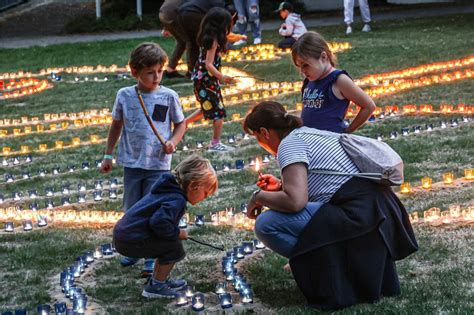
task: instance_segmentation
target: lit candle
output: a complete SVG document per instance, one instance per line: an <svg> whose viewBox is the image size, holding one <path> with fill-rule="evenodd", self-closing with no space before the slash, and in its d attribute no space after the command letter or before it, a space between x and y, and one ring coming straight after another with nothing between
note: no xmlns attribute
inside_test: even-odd
<svg viewBox="0 0 474 315"><path fill-rule="evenodd" d="M454 182L454 174L452 172L448 172L443 174L443 180L445 185L452 185Z"/></svg>
<svg viewBox="0 0 474 315"><path fill-rule="evenodd" d="M79 137L75 137L73 138L72 139L72 145L76 146L80 144L80 139Z"/></svg>
<svg viewBox="0 0 474 315"><path fill-rule="evenodd" d="M188 298L192 298L194 294L194 292L195 290L193 285L187 285L185 289L185 296Z"/></svg>
<svg viewBox="0 0 474 315"><path fill-rule="evenodd" d="M51 310L51 309L50 305L46 304L41 304L43 305L38 305L37 309L38 313L38 315L49 315Z"/></svg>
<svg viewBox="0 0 474 315"><path fill-rule="evenodd" d="M33 224L31 220L27 220L23 221L23 230L26 231L31 231L33 228Z"/></svg>
<svg viewBox="0 0 474 315"><path fill-rule="evenodd" d="M14 230L14 222L10 221L6 221L8 222L5 222L5 229L4 227L5 232L13 232Z"/></svg>
<svg viewBox="0 0 474 315"><path fill-rule="evenodd" d="M57 140L59 141L55 141L56 150L57 149L62 149L64 145L64 141L63 141Z"/></svg>
<svg viewBox="0 0 474 315"><path fill-rule="evenodd" d="M47 150L47 144L42 143L44 144L39 144L39 151L43 152Z"/></svg>
<svg viewBox="0 0 474 315"><path fill-rule="evenodd" d="M222 309L227 309L232 307L232 298L230 294L231 293L223 293L219 295L219 299Z"/></svg>
<svg viewBox="0 0 474 315"><path fill-rule="evenodd" d="M198 312L204 310L204 305L205 299L203 294L201 293L196 293L192 298L192 308L193 310Z"/></svg>
<svg viewBox="0 0 474 315"><path fill-rule="evenodd" d="M470 168L464 170L464 176L466 180L473 180L474 178L474 169Z"/></svg>
<svg viewBox="0 0 474 315"><path fill-rule="evenodd" d="M403 194L407 194L411 193L411 186L409 182L405 182L401 184L400 188L400 192Z"/></svg>
<svg viewBox="0 0 474 315"><path fill-rule="evenodd" d="M461 213L461 210L460 205L450 205L449 210L450 215L452 218L456 218L460 217Z"/></svg>
<svg viewBox="0 0 474 315"><path fill-rule="evenodd" d="M203 226L205 223L205 216L203 214L199 214L195 216L195 225L198 226Z"/></svg>
<svg viewBox="0 0 474 315"><path fill-rule="evenodd" d="M237 121L240 120L241 116L240 113L236 113L232 114L232 119L233 121Z"/></svg>
<svg viewBox="0 0 474 315"><path fill-rule="evenodd" d="M433 207L425 211L424 212L424 218L426 222L429 222L434 221L440 218L441 209Z"/></svg>
<svg viewBox="0 0 474 315"><path fill-rule="evenodd" d="M176 298L176 306L183 306L187 304L188 302L188 301L185 294L181 292L178 292Z"/></svg>
<svg viewBox="0 0 474 315"><path fill-rule="evenodd" d="M3 147L2 149L3 155L9 155L11 151L11 148L9 147Z"/></svg>
<svg viewBox="0 0 474 315"><path fill-rule="evenodd" d="M429 177L426 176L421 179L421 185L423 189L431 189L432 187L432 179Z"/></svg>

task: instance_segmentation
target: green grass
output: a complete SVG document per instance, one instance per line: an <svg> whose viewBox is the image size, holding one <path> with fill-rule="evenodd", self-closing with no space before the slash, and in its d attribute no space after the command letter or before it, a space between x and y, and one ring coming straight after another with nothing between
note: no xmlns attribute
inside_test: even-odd
<svg viewBox="0 0 474 315"><path fill-rule="evenodd" d="M402 296L383 300L373 305L364 304L343 310L337 314L420 314L441 313L464 314L473 313L471 280L473 276L472 249L473 231L471 226L438 227L417 226L415 230L420 244L420 251L397 264L401 279ZM349 41L353 48L338 55L339 67L348 70L353 78L429 63L466 57L474 54L474 14L447 17L423 18L375 23L371 34L355 33L349 37L344 35L343 26L317 29L330 41ZM0 234L0 311L22 307L32 310L40 303L54 303L51 290L58 285L48 280L71 264L78 255L110 240L111 229L53 227L28 233ZM417 186L421 177L428 175L439 182L443 172L454 171L456 177L462 177L464 168L473 167L474 145L473 121L459 126L386 141L404 158L406 180ZM170 53L174 44L172 39L142 39L59 45L24 49L0 49L0 72L37 71L44 68L84 65L125 65L130 51L140 42L146 40L157 41ZM18 118L25 115L42 117L44 113L77 112L94 108L111 108L118 88L134 84L132 80L115 79L109 74L111 81L81 83L53 82L54 88L29 97L0 101L0 118ZM301 314L314 313L304 306L304 298L290 275L281 270L286 260L268 251L264 251L254 256L240 268L253 286L256 298L255 313ZM94 270L94 285L85 286L88 296L112 314L153 314L167 312L167 301L147 301L140 296L142 281L137 277L141 267L120 268L118 258L102 261ZM79 182L122 177L123 171L118 167L105 177L94 169L7 184L3 183L4 174L9 173L19 176L27 169L34 176L40 168L50 169L57 166L64 170L70 163L79 167L83 161L93 162L101 157L105 143L42 154L34 153L34 162L24 167L0 167L0 194L10 197L12 192L36 189L42 194L47 186L58 187L68 181L72 188ZM454 104L463 103L473 105L474 85L471 79L451 83L420 88L376 99L377 106L430 103L437 107L444 103ZM187 209L191 214L205 213L230 207L240 208L240 204L247 201L255 187L256 173L251 170L225 173L219 176L219 191L211 198ZM186 241L187 258L175 268L174 274L183 276L203 292L210 292L222 276L218 269L222 253ZM446 210L451 204L470 205L474 199L474 186L470 183L461 188L452 188L416 193L402 198L408 211L423 211L433 206ZM69 141L76 136L84 140L93 133L106 138L108 126L91 127L11 138L1 138L0 147L7 146L18 149L23 143L36 148L40 142L52 146L55 140ZM373 137L380 133L387 136L390 131L462 117L458 114L447 115L431 114L427 115L404 115L366 124L358 133ZM271 81L297 81L302 79L287 55L280 60L255 63L236 62L229 65ZM226 227L208 227L191 230L192 235L208 242L223 245L229 249L243 241L254 237L252 232L241 231ZM218 165L265 154L253 139L244 143L234 152L221 155L202 151L203 155ZM188 130L184 142L193 143L198 140L208 141L211 135L211 127ZM179 80L164 80L163 84L174 89L182 96L192 95L192 86ZM121 201L105 202L86 206L73 206L79 208L119 210ZM256 102L250 101L228 107L229 116L236 111L242 115ZM225 124L223 138L242 133L240 123ZM273 98L291 107L300 99L298 93ZM265 32L264 42L276 43L278 39L276 32ZM264 165L264 172L278 174L277 162ZM173 166L189 154L181 151L173 157ZM75 75L63 75L64 80L71 80ZM26 209L30 201L23 201Z"/></svg>

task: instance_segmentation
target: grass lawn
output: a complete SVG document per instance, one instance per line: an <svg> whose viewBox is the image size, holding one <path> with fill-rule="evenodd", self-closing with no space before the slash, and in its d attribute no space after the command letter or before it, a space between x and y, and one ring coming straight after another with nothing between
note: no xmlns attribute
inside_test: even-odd
<svg viewBox="0 0 474 315"><path fill-rule="evenodd" d="M397 263L402 289L401 297L383 299L376 304L355 306L335 313L342 314L421 314L442 313L465 314L474 313L472 282L474 276L472 255L473 239L473 225L434 226L414 226L421 247L417 253ZM474 14L444 17L424 18L374 23L373 32L368 34L358 32L345 37L343 26L325 27L318 29L329 41L350 41L352 48L337 55L340 67L347 70L355 80L369 74L392 71L418 65L467 57L474 55ZM61 227L52 225L46 229L25 233L0 233L0 312L23 307L34 311L39 303L56 303L52 290L60 284L49 280L74 262L79 254L111 239L111 228ZM472 121L458 126L386 141L404 158L406 180L419 187L420 177L431 176L434 182L441 181L443 172L453 171L457 178L462 177L464 168L474 168L474 133ZM45 113L78 112L90 109L111 108L118 88L134 84L133 80L113 79L103 82L66 83L75 76L64 74L62 82L53 82L54 87L36 95L10 100L0 100L0 119L40 116ZM125 65L130 51L144 39L14 49L0 49L0 72L37 71L44 68L89 65ZM14 191L26 192L36 188L41 195L46 187L74 186L81 182L92 183L97 180L121 179L123 173L117 166L111 174L102 177L95 169L56 176L38 177L9 184L4 183L5 174L12 174L19 178L26 170L35 176L41 168L49 170L57 166L63 170L73 163L79 168L82 162L100 160L105 143L41 154L33 153L34 162L25 167L0 167L0 194L9 199ZM154 314L167 312L167 301L148 301L140 296L143 280L138 278L140 266L121 268L116 257L96 265L93 279L85 284L87 296L111 314ZM300 314L311 313L291 276L281 269L287 261L265 249L243 263L240 269L252 285L256 299L254 307L256 313ZM420 88L376 99L377 106L430 103L437 109L442 104L474 104L474 83L472 79ZM175 273L183 276L201 292L211 292L220 277L220 253L186 241L187 258L176 267ZM255 171L228 172L219 176L219 191L212 198L188 209L191 214L206 213L236 206L247 201L255 187ZM463 187L420 192L404 197L403 201L409 211L422 211L434 206L446 210L451 204L473 205L474 187L471 182ZM41 143L53 145L55 140L69 141L73 136L85 139L92 133L106 139L108 127L104 125L78 129L70 129L59 132L0 138L0 147L8 146L18 150L21 144L36 147ZM404 128L463 118L461 114L432 114L428 115L404 115L366 124L358 133L372 137ZM248 63L235 61L229 65L270 81L297 81L302 79L286 54L281 60ZM252 232L223 227L206 227L192 230L191 235L229 248L254 237ZM233 152L225 154L201 152L219 166L266 153L252 139ZM211 127L189 129L185 141L192 143L197 140L209 141L211 133ZM192 84L175 79L163 81L163 85L173 88L182 96L192 95ZM107 200L87 208L110 210L120 210L120 201ZM243 114L255 102L249 101L228 107L229 116L233 113ZM225 124L223 138L242 133L239 123ZM299 99L298 93L274 97L277 101L293 106ZM173 39L149 38L148 41L157 41L170 53L174 44ZM277 43L277 32L265 32L263 38L266 43ZM277 164L273 161L265 166L264 172L277 173ZM174 165L188 154L180 151L173 159ZM0 127L11 132L12 127ZM80 210L88 207L74 205ZM22 206L29 208L27 200Z"/></svg>

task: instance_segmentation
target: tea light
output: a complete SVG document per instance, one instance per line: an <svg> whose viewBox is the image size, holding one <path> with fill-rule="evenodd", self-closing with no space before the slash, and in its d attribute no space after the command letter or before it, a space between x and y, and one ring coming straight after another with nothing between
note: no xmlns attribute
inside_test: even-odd
<svg viewBox="0 0 474 315"><path fill-rule="evenodd" d="M466 116L463 116L462 119L462 121L466 123L470 121L470 118Z"/></svg>
<svg viewBox="0 0 474 315"><path fill-rule="evenodd" d="M244 276L237 274L234 278L232 282L233 282L233 285L236 291L240 292L242 288L246 283L246 280Z"/></svg>
<svg viewBox="0 0 474 315"><path fill-rule="evenodd" d="M61 187L61 193L64 195L69 195L70 193L70 191L69 186L65 185Z"/></svg>
<svg viewBox="0 0 474 315"><path fill-rule="evenodd" d="M245 255L244 252L243 247L239 246L235 246L234 249L234 254L236 258L237 256L237 259L243 259Z"/></svg>
<svg viewBox="0 0 474 315"><path fill-rule="evenodd" d="M75 146L79 145L80 143L80 139L79 137L76 137L72 138L72 145Z"/></svg>
<svg viewBox="0 0 474 315"><path fill-rule="evenodd" d="M461 216L461 209L460 205L450 205L449 209L449 213L452 218L457 218Z"/></svg>
<svg viewBox="0 0 474 315"><path fill-rule="evenodd" d="M5 222L5 224L4 231L7 232L13 232L14 230L14 222L10 221L9 221Z"/></svg>
<svg viewBox="0 0 474 315"><path fill-rule="evenodd" d="M12 196L15 201L17 201L21 200L22 195L21 192L14 192L13 191Z"/></svg>
<svg viewBox="0 0 474 315"><path fill-rule="evenodd" d="M441 121L440 123L440 127L443 129L447 128L447 123L445 121Z"/></svg>
<svg viewBox="0 0 474 315"><path fill-rule="evenodd" d="M84 314L85 312L87 303L87 299L86 295L82 294L80 294L76 296L73 301L73 312L76 314Z"/></svg>
<svg viewBox="0 0 474 315"><path fill-rule="evenodd" d="M205 307L204 306L205 299L204 294L200 293L196 293L192 298L192 302L191 300L193 310L198 312L204 310Z"/></svg>
<svg viewBox="0 0 474 315"><path fill-rule="evenodd" d="M48 144L42 143L44 144L39 144L39 148L38 146L40 152L42 152L46 151L48 146L46 145Z"/></svg>
<svg viewBox="0 0 474 315"><path fill-rule="evenodd" d="M265 247L265 246L260 240L256 239L253 240L255 248L258 249L264 249Z"/></svg>
<svg viewBox="0 0 474 315"><path fill-rule="evenodd" d="M29 172L25 171L27 172L23 172L22 178L25 179L29 179L31 177Z"/></svg>
<svg viewBox="0 0 474 315"><path fill-rule="evenodd" d="M205 223L205 216L203 214L199 214L195 216L195 222L194 222L196 226L203 226Z"/></svg>
<svg viewBox="0 0 474 315"><path fill-rule="evenodd" d="M71 201L70 203L70 198L68 197L64 197L62 198L61 199L61 204L64 206L70 205Z"/></svg>
<svg viewBox="0 0 474 315"><path fill-rule="evenodd" d="M97 135L90 135L90 142L95 143L97 143L99 139L99 136Z"/></svg>
<svg viewBox="0 0 474 315"><path fill-rule="evenodd" d="M58 303L56 303L54 304L55 314L58 315L66 315L67 313L67 307L66 303L62 302Z"/></svg>
<svg viewBox="0 0 474 315"><path fill-rule="evenodd" d="M219 301L222 308L223 309L227 309L232 307L232 298L230 294L231 293L224 293L219 295Z"/></svg>
<svg viewBox="0 0 474 315"><path fill-rule="evenodd" d="M63 141L57 140L59 141L55 141L55 145L56 149L62 149L64 146L64 141Z"/></svg>
<svg viewBox="0 0 474 315"><path fill-rule="evenodd" d="M21 145L20 148L21 153L28 153L30 151L30 147L26 145Z"/></svg>
<svg viewBox="0 0 474 315"><path fill-rule="evenodd" d="M413 131L415 134L419 134L421 131L421 126L415 126L414 128L413 126Z"/></svg>
<svg viewBox="0 0 474 315"><path fill-rule="evenodd" d="M44 132L44 125L40 124L36 125L36 130L39 134L40 133Z"/></svg>
<svg viewBox="0 0 474 315"><path fill-rule="evenodd" d="M238 159L240 160L236 160L235 163L235 168L238 170L244 169L245 165L245 164L244 160Z"/></svg>
<svg viewBox="0 0 474 315"><path fill-rule="evenodd" d="M39 176L44 177L46 174L46 170L44 169L40 169L38 172Z"/></svg>
<svg viewBox="0 0 474 315"><path fill-rule="evenodd" d="M38 209L38 205L35 201L35 203L31 203L29 206L29 209L33 211L39 210Z"/></svg>
<svg viewBox="0 0 474 315"><path fill-rule="evenodd" d="M193 285L186 285L185 290L184 292L186 297L188 298L192 298L194 295L195 289Z"/></svg>
<svg viewBox="0 0 474 315"><path fill-rule="evenodd" d="M440 218L440 214L441 212L439 208L436 208L434 207L424 211L424 218L426 222L430 222L436 220Z"/></svg>
<svg viewBox="0 0 474 315"><path fill-rule="evenodd" d="M408 136L409 134L409 128L402 128L401 131L402 131L402 135L404 136Z"/></svg>
<svg viewBox="0 0 474 315"><path fill-rule="evenodd" d="M114 178L116 179L111 179L109 182L110 189L111 188L117 188L118 186L118 179Z"/></svg>
<svg viewBox="0 0 474 315"><path fill-rule="evenodd" d="M96 201L101 201L102 199L102 192L100 191L95 191L93 194L93 200Z"/></svg>
<svg viewBox="0 0 474 315"><path fill-rule="evenodd" d="M97 190L101 190L103 189L103 185L102 181L98 180L96 181L95 182L95 189Z"/></svg>
<svg viewBox="0 0 474 315"><path fill-rule="evenodd" d="M4 158L2 161L2 166L8 166L8 160Z"/></svg>
<svg viewBox="0 0 474 315"><path fill-rule="evenodd" d="M454 174L452 172L448 172L443 174L443 181L445 185L452 185L454 182Z"/></svg>
<svg viewBox="0 0 474 315"><path fill-rule="evenodd" d="M247 290L242 290L240 293L242 303L246 304L253 303L253 292L249 289Z"/></svg>
<svg viewBox="0 0 474 315"><path fill-rule="evenodd" d="M40 215L38 217L38 221L37 223L38 227L43 227L47 226L47 220L46 216Z"/></svg>
<svg viewBox="0 0 474 315"><path fill-rule="evenodd" d="M218 295L227 293L227 283L225 282L219 282L216 286L215 291L216 295L217 293Z"/></svg>
<svg viewBox="0 0 474 315"><path fill-rule="evenodd" d="M188 227L187 226L188 221L186 216L182 216L180 220L178 226L180 229L184 229Z"/></svg>
<svg viewBox="0 0 474 315"><path fill-rule="evenodd" d="M376 139L379 141L383 141L383 135L382 134L378 134Z"/></svg>
<svg viewBox="0 0 474 315"><path fill-rule="evenodd" d="M414 211L416 212L413 212L409 214L410 220L412 222L418 222L419 220L418 212Z"/></svg>
<svg viewBox="0 0 474 315"><path fill-rule="evenodd" d="M23 230L26 231L31 231L33 228L33 224L31 220L24 220L22 224L23 224Z"/></svg>
<svg viewBox="0 0 474 315"><path fill-rule="evenodd" d="M54 189L52 188L54 187L46 187L45 190L45 195L49 197L53 196Z"/></svg>
<svg viewBox="0 0 474 315"><path fill-rule="evenodd" d="M178 291L176 298L176 306L180 307L185 305L189 302L188 301L186 297L185 293L179 292Z"/></svg>
<svg viewBox="0 0 474 315"><path fill-rule="evenodd" d="M78 197L78 203L85 203L86 201L86 195L84 194L80 194Z"/></svg>
<svg viewBox="0 0 474 315"><path fill-rule="evenodd" d="M265 163L269 163L271 158L270 157L269 155L265 154L263 157L262 162Z"/></svg>
<svg viewBox="0 0 474 315"><path fill-rule="evenodd" d="M0 195L0 203L1 205L4 201L4 197L1 193Z"/></svg>
<svg viewBox="0 0 474 315"><path fill-rule="evenodd" d="M100 248L98 247L94 250L93 254L93 258L95 259L99 259L102 258L102 253Z"/></svg>
<svg viewBox="0 0 474 315"><path fill-rule="evenodd" d="M196 148L203 148L204 146L204 145L203 141L196 141Z"/></svg>
<svg viewBox="0 0 474 315"><path fill-rule="evenodd" d="M45 201L45 208L50 209L54 208L54 202L51 200L49 199Z"/></svg>
<svg viewBox="0 0 474 315"><path fill-rule="evenodd" d="M228 136L227 139L229 144L234 144L235 142L235 136L231 135L233 136Z"/></svg>
<svg viewBox="0 0 474 315"><path fill-rule="evenodd" d="M245 241L247 242L243 242L242 245L244 254L247 255L253 253L254 243L251 241Z"/></svg>
<svg viewBox="0 0 474 315"><path fill-rule="evenodd" d="M466 180L473 180L474 178L474 169L470 168L464 170L464 176Z"/></svg>
<svg viewBox="0 0 474 315"><path fill-rule="evenodd" d="M117 200L117 190L113 189L109 191L109 199L115 200L116 198Z"/></svg>
<svg viewBox="0 0 474 315"><path fill-rule="evenodd" d="M38 194L36 190L31 190L27 193L29 193L29 198L34 199L38 196Z"/></svg>
<svg viewBox="0 0 474 315"><path fill-rule="evenodd" d="M458 119L455 118L451 120L451 127L455 127L458 126Z"/></svg>
<svg viewBox="0 0 474 315"><path fill-rule="evenodd" d="M432 179L429 177L426 176L421 179L421 185L423 189L431 189L432 187Z"/></svg>
<svg viewBox="0 0 474 315"><path fill-rule="evenodd" d="M38 305L37 309L38 315L49 315L51 310L51 306L47 304L40 304L42 305Z"/></svg>
<svg viewBox="0 0 474 315"><path fill-rule="evenodd" d="M68 172L72 173L73 172L75 171L76 167L75 165L69 165L68 168Z"/></svg>
<svg viewBox="0 0 474 315"><path fill-rule="evenodd" d="M58 167L54 167L52 170L52 174L55 175L59 175L60 171L60 168Z"/></svg>
<svg viewBox="0 0 474 315"><path fill-rule="evenodd" d="M82 169L84 170L88 170L90 167L90 163L87 161L83 162L82 163Z"/></svg>
<svg viewBox="0 0 474 315"><path fill-rule="evenodd" d="M234 268L230 270L226 270L225 273L225 277L227 281L232 281L234 279L235 275L237 272L238 271Z"/></svg>
<svg viewBox="0 0 474 315"><path fill-rule="evenodd" d="M25 162L29 163L32 162L32 158L33 159L31 155L30 154L26 156L25 161Z"/></svg>
<svg viewBox="0 0 474 315"><path fill-rule="evenodd" d="M20 162L19 158L15 157L13 159L13 165L18 165Z"/></svg>
<svg viewBox="0 0 474 315"><path fill-rule="evenodd" d="M396 131L392 131L391 133L390 131L390 139L393 139L397 138L398 134Z"/></svg>
<svg viewBox="0 0 474 315"><path fill-rule="evenodd" d="M85 192L86 190L86 184L84 183L79 183L78 186L78 191L81 192Z"/></svg>
<svg viewBox="0 0 474 315"><path fill-rule="evenodd" d="M223 171L226 172L230 171L230 164L226 163L224 163L223 166Z"/></svg>
<svg viewBox="0 0 474 315"><path fill-rule="evenodd" d="M11 152L11 147L3 147L2 149L3 155L9 155Z"/></svg>
<svg viewBox="0 0 474 315"><path fill-rule="evenodd" d="M17 315L27 315L27 310L25 309L16 309L14 314Z"/></svg>
<svg viewBox="0 0 474 315"><path fill-rule="evenodd" d="M5 181L6 183L10 183L14 181L14 179L13 175L9 174L5 174Z"/></svg>

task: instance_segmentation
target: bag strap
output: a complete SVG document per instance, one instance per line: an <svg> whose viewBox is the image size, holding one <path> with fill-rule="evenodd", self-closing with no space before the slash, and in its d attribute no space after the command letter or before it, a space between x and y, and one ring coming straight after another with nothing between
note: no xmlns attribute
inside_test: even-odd
<svg viewBox="0 0 474 315"><path fill-rule="evenodd" d="M141 107L148 122L153 132L163 147L164 146L165 146L166 141L163 138L159 133L156 128L146 108L144 101L140 92L137 85L136 87L135 85L135 90L140 103Z"/></svg>
<svg viewBox="0 0 474 315"><path fill-rule="evenodd" d="M311 173L329 175L333 175L350 176L354 177L365 178L375 180L380 180L384 179L382 174L380 173L350 173L333 171L325 170L311 169L313 170L307 170Z"/></svg>

